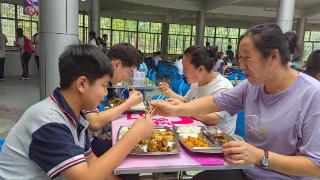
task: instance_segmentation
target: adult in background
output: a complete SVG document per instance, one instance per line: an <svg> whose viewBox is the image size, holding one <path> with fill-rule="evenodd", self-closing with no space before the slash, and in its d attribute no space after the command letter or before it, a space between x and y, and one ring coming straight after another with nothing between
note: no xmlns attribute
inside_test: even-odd
<svg viewBox="0 0 320 180"><path fill-rule="evenodd" d="M103 34L102 39L102 51L105 53L107 53L108 47L108 34Z"/></svg>
<svg viewBox="0 0 320 180"><path fill-rule="evenodd" d="M39 45L40 41L39 38L39 34L38 32L34 34L32 38L32 42L35 48L34 47L34 51L33 54L34 52L34 57L36 62L38 71L39 71Z"/></svg>
<svg viewBox="0 0 320 180"><path fill-rule="evenodd" d="M2 32L1 26L0 28L0 81L3 81L4 79L4 71L5 55L5 50L7 41L6 37Z"/></svg>
<svg viewBox="0 0 320 180"><path fill-rule="evenodd" d="M320 81L320 50L316 50L314 51L309 55L306 66L306 71L305 73L315 78Z"/></svg>
<svg viewBox="0 0 320 180"><path fill-rule="evenodd" d="M96 33L94 31L90 31L89 34L89 43L90 45L94 45L94 46L98 47L99 43L96 37Z"/></svg>
<svg viewBox="0 0 320 180"><path fill-rule="evenodd" d="M302 68L301 67L300 62L301 58L300 51L300 47L298 43L298 38L297 34L293 31L289 31L291 32L286 32L285 35L287 36L289 44L290 49L289 50L291 55L290 60L288 63L288 66L296 70L301 71Z"/></svg>
<svg viewBox="0 0 320 180"><path fill-rule="evenodd" d="M32 43L23 33L23 29L21 28L17 28L16 33L17 41L13 43L17 46L20 51L21 61L23 72L21 76L20 80L30 80L28 68L29 67L29 63L32 53Z"/></svg>
<svg viewBox="0 0 320 180"><path fill-rule="evenodd" d="M234 53L232 49L232 47L233 46L229 45L227 47L226 55L226 59L228 63L229 61L232 62L234 58Z"/></svg>

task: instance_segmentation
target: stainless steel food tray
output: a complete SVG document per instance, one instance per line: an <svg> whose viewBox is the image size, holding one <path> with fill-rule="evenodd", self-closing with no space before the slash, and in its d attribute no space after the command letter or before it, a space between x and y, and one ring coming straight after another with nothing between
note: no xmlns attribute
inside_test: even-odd
<svg viewBox="0 0 320 180"><path fill-rule="evenodd" d="M169 152L160 152L162 151L154 152L149 152L147 151L148 145L139 145L141 144L136 145L134 149L132 150L130 154L135 155L155 155L155 156L160 155L170 155L177 154L181 151L181 147L178 140L174 134L173 132L173 141L169 141L167 145L171 147L171 151ZM156 131L157 130L164 131L168 131L172 132L172 130L167 127L163 126L155 126ZM118 140L125 134L121 135L120 133L122 128L129 128L129 130L131 126L121 126L119 129L117 137Z"/></svg>

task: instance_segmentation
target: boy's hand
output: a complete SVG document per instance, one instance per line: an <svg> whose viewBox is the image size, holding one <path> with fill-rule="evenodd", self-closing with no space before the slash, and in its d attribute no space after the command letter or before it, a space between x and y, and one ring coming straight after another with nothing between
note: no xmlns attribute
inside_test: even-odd
<svg viewBox="0 0 320 180"><path fill-rule="evenodd" d="M138 91L132 90L134 91L131 91L128 99L127 100L128 104L129 102L130 107L133 106L134 106L142 102L143 100L143 95Z"/></svg>
<svg viewBox="0 0 320 180"><path fill-rule="evenodd" d="M154 125L151 117L139 117L134 123L130 131L132 130L139 138L140 136L140 140L147 138L152 136L154 131Z"/></svg>
<svg viewBox="0 0 320 180"><path fill-rule="evenodd" d="M169 96L170 96L170 95L172 92L171 88L169 86L166 82L160 82L158 87L159 89L164 95Z"/></svg>

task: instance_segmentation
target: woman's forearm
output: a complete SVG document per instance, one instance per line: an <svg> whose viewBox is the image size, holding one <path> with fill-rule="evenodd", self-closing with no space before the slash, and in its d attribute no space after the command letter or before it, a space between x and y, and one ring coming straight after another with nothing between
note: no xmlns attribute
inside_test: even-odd
<svg viewBox="0 0 320 180"><path fill-rule="evenodd" d="M269 169L271 169L285 174L297 176L311 176L315 177L320 178L320 167L318 166L312 161L308 158L304 156L287 156L272 152L269 152Z"/></svg>
<svg viewBox="0 0 320 180"><path fill-rule="evenodd" d="M179 116L190 116L205 115L213 112L217 112L221 111L221 110L216 103L213 97L214 96L206 96L208 97L204 97L196 99L187 103L177 105L174 110L174 113Z"/></svg>

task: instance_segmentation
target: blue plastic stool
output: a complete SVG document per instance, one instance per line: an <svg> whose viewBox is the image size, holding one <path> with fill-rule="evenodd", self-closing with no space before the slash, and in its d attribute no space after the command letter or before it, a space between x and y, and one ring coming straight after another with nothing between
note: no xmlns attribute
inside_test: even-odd
<svg viewBox="0 0 320 180"><path fill-rule="evenodd" d="M4 144L4 139L0 138L0 152L1 152L3 144Z"/></svg>

